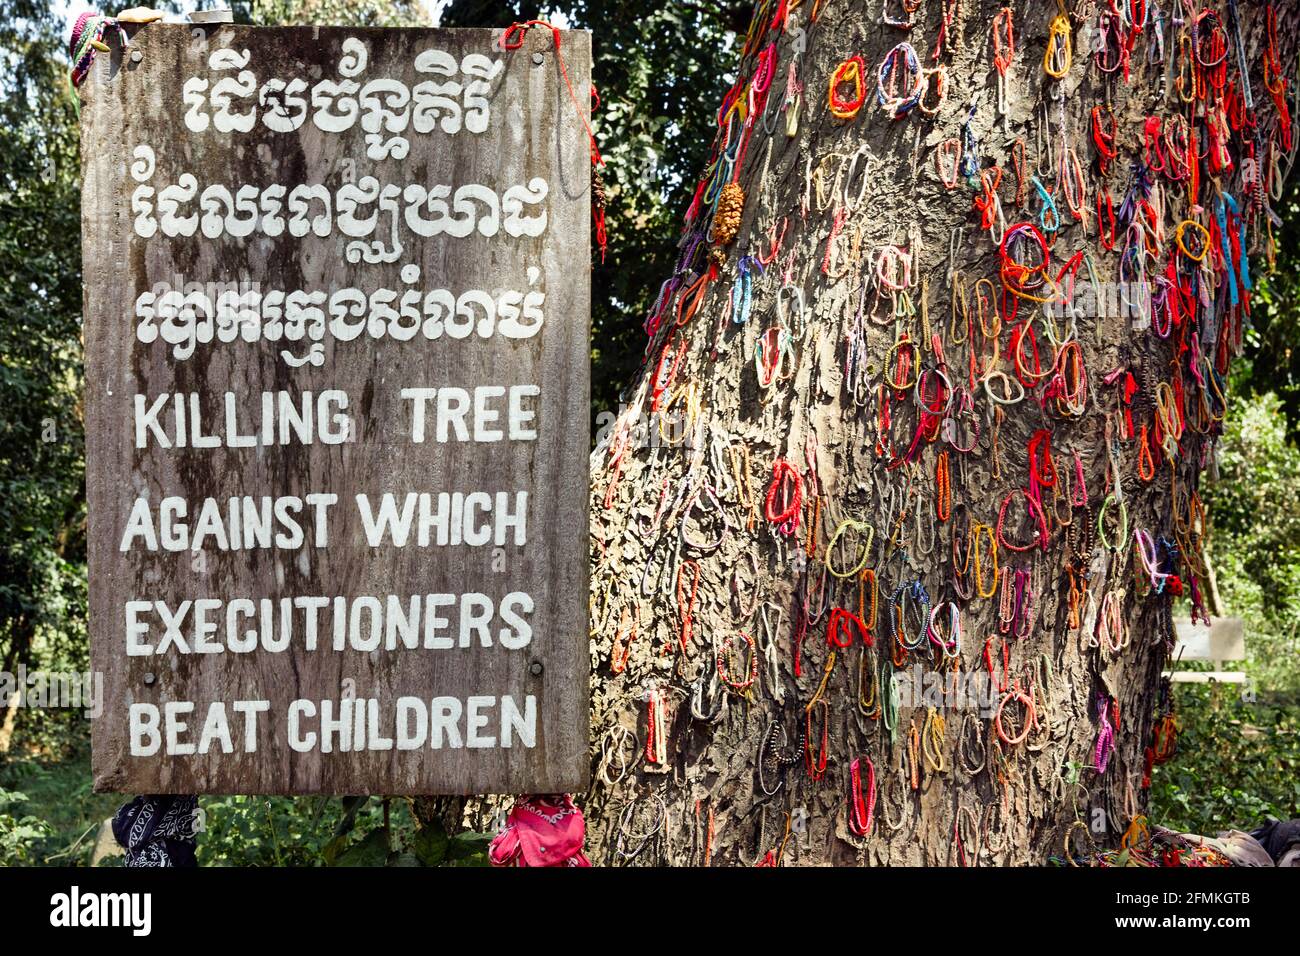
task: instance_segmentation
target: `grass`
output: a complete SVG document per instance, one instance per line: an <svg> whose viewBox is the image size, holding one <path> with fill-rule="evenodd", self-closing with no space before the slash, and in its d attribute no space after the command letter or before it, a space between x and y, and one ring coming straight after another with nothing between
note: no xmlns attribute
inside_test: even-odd
<svg viewBox="0 0 1300 956"><path fill-rule="evenodd" d="M113 814L124 799L121 794L97 793L92 791L89 747L83 747L57 761L41 757L12 757L0 767L0 790L20 791L28 797L21 812L44 821L50 830L33 849L33 862L46 865L83 866L89 865L97 833L102 822Z"/></svg>

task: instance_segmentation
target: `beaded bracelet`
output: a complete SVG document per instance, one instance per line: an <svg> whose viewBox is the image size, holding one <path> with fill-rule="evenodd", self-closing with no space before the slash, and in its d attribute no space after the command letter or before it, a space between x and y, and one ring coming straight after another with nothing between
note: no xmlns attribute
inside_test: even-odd
<svg viewBox="0 0 1300 956"><path fill-rule="evenodd" d="M1097 740L1095 745L1093 766L1099 774L1104 774L1115 748L1115 729L1110 722L1109 709L1104 695L1098 694L1098 723L1099 727Z"/></svg>
<svg viewBox="0 0 1300 956"><path fill-rule="evenodd" d="M892 377L885 383L897 392L904 392L912 388L917 384L921 367L918 344L909 338L907 332L903 332L901 337L892 344L886 354L884 366L887 371L892 370Z"/></svg>
<svg viewBox="0 0 1300 956"><path fill-rule="evenodd" d="M850 782L849 825L852 832L859 837L866 837L871 830L877 794L875 769L870 757L854 758L850 766ZM865 758L867 766L867 776L866 799L863 798L860 765Z"/></svg>
<svg viewBox="0 0 1300 956"><path fill-rule="evenodd" d="M777 525L787 524L798 516L802 501L802 478L796 467L784 458L777 458L773 464L773 479L766 496L765 505L765 515L768 521ZM780 503L784 498L784 508Z"/></svg>
<svg viewBox="0 0 1300 956"><path fill-rule="evenodd" d="M926 525L925 519L928 515L928 509L923 507L921 499L922 492L918 487L916 495L917 502L914 512L916 519L915 545L919 555L925 557L933 554L938 535L937 527L932 519L928 521L929 531L930 536L928 545L924 542L923 529Z"/></svg>
<svg viewBox="0 0 1300 956"><path fill-rule="evenodd" d="M914 650L922 646L926 639L926 631L929 618L930 598L922 582L918 580L900 585L890 597L887 607L892 636L899 646L907 650ZM918 625L914 639L908 639L904 630L908 596L916 608Z"/></svg>
<svg viewBox="0 0 1300 956"><path fill-rule="evenodd" d="M942 773L946 771L943 749L943 741L946 729L946 721L942 714L935 708L931 707L927 709L927 714L922 732L922 752L927 765L931 772Z"/></svg>
<svg viewBox="0 0 1300 956"><path fill-rule="evenodd" d="M984 769L987 761L987 752L978 718L968 711L963 717L959 731L957 753L963 770L971 780ZM973 754L970 744L972 740L977 749ZM973 728L973 733L967 733L967 726ZM978 759L973 755L978 753Z"/></svg>
<svg viewBox="0 0 1300 956"><path fill-rule="evenodd" d="M688 656L693 634L693 611L702 572L696 560L685 560L678 566L675 585L676 606L681 620L678 638L678 642L683 654ZM689 595L684 602L683 572L694 571L690 586Z"/></svg>
<svg viewBox="0 0 1300 956"><path fill-rule="evenodd" d="M758 671L758 652L754 639L743 631L738 634L749 647L748 664L748 677L743 679L733 678L729 672L729 666L731 646L734 638L730 636L724 640L717 653L716 661L719 678L733 691L742 691L747 689L756 682Z"/></svg>
<svg viewBox="0 0 1300 956"><path fill-rule="evenodd" d="M947 451L942 451L936 456L935 477L936 488L935 499L935 514L940 522L946 522L951 515L952 499L949 455Z"/></svg>
<svg viewBox="0 0 1300 956"><path fill-rule="evenodd" d="M878 720L881 716L880 691L880 673L878 661L873 650L864 646L859 659L856 706L861 715L872 720Z"/></svg>
<svg viewBox="0 0 1300 956"><path fill-rule="evenodd" d="M976 524L971 528L972 538L971 549L974 561L974 574L976 590L979 597L987 599L992 597L996 592L998 580L998 555L997 551L998 543L994 528L986 524ZM982 570L980 540L982 535L987 537L992 565L991 570L991 583L986 592Z"/></svg>

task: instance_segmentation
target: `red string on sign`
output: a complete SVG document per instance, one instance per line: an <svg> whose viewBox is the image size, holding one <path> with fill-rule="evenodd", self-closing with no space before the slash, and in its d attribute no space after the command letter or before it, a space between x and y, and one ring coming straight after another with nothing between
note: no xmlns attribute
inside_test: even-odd
<svg viewBox="0 0 1300 956"><path fill-rule="evenodd" d="M570 99L588 137L591 162L594 166L601 167L605 165L591 126L577 99L561 49L561 31L546 21L537 18L523 22L515 22L504 30L499 40L499 47L504 50L516 50L522 47L528 29L535 26L543 27L551 31L557 62ZM593 218L602 262L604 261L607 247L604 210L593 205ZM591 93L598 105L599 97L593 83Z"/></svg>

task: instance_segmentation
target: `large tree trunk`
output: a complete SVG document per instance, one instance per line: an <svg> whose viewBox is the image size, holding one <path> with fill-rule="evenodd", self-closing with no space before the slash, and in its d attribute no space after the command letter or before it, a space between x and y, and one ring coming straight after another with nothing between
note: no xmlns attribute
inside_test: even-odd
<svg viewBox="0 0 1300 956"><path fill-rule="evenodd" d="M751 125L737 109L688 222L680 260L649 323L647 361L629 403L593 454L593 786L585 802L592 861L614 864L1025 864L1114 846L1145 804L1144 777L1176 601L1198 600L1206 586L1194 492L1215 451L1225 360L1237 351L1249 293L1229 302L1245 264L1212 252L1205 272L1175 241L1185 218L1214 230L1219 188L1241 205L1253 272L1266 271L1268 193L1250 180L1249 156L1272 187L1289 167L1277 106L1265 85L1265 5L1238 2L1242 52L1236 49L1231 10L1220 4L1228 80L1240 91L1239 55L1248 63L1256 124L1226 141L1233 167L1219 172L1215 151L1201 144L1197 187L1152 170L1146 207L1121 206L1145 157L1145 119L1205 129L1207 105L1176 84L1193 23L1151 22L1135 36L1129 64L1108 75L1094 62L1092 39L1110 0L1076 2L1068 21L1074 61L1059 81L1043 68L1054 3L918 0L912 30L882 24L878 3L759 2L739 67L734 98L755 108ZM1003 294L998 237L1045 206L1034 177L1054 198L1061 224L1051 244L1051 279L1079 252L1088 253L1103 297L1093 306L1087 264L1078 269L1073 321L1058 309L1044 320L1035 273L1008 272L1024 295ZM1164 277L1172 257L1180 284L1206 288L1172 315L1105 302L1109 284L1118 282L1127 224L1146 221L1147 280ZM876 71L893 46L910 41L925 69L946 68L946 96L931 116L940 75L928 76L924 105L896 119L876 102ZM838 64L861 54L866 101L855 116L831 115L827 88ZM991 710L961 697L907 690L916 677L991 679ZM1278 4L1277 57L1292 78L1297 5ZM1116 119L1115 156L1094 145L1092 108L1106 103ZM1000 102L994 33L1009 16L1015 35ZM976 207L993 165L1003 169L991 234ZM1114 199L1115 251L1100 240L1097 196L1106 188ZM919 588L940 616L933 641L918 622ZM792 134L784 107L790 76L804 88ZM949 190L949 140L964 141L963 174ZM737 237L726 242L735 199L734 181L745 196ZM959 609L961 647L944 649L952 607ZM1216 31L1202 19L1203 59L1213 62ZM1171 63L1147 62L1158 31ZM1199 253L1200 230L1186 227L1182 244ZM1021 242L1014 257L1027 265L1038 254ZM887 0L890 18L906 18L902 0ZM854 100L852 81L839 85L839 99ZM901 635L890 623L901 594ZM1119 63L1112 37L1102 63ZM764 385L774 347L781 364ZM939 495L941 460L951 491Z"/></svg>

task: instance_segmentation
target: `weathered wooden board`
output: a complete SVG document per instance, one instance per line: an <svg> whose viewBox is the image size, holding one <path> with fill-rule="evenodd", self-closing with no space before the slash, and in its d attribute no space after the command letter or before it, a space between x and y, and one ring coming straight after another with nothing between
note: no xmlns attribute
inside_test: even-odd
<svg viewBox="0 0 1300 956"><path fill-rule="evenodd" d="M588 776L587 517L590 208L585 96L570 97L548 31L532 30L520 50L499 50L496 31L148 26L99 64L82 88L83 203L90 590L93 667L105 675L105 711L93 727L95 787L140 792L433 794L581 790ZM589 89L590 36L566 32L562 47L573 91ZM406 541L379 522L386 493L397 519L412 518Z"/></svg>

